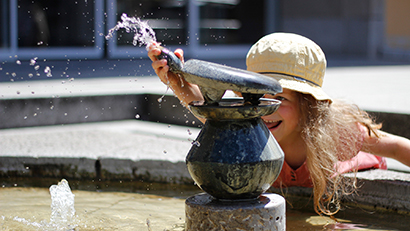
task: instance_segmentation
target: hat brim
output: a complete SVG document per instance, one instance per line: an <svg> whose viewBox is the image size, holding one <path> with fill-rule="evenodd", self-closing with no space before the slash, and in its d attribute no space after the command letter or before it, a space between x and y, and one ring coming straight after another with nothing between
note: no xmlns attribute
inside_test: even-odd
<svg viewBox="0 0 410 231"><path fill-rule="evenodd" d="M327 100L331 103L333 100L323 91L321 87L307 81L300 80L290 76L278 74L264 74L264 75L272 77L277 80L282 87L283 88L295 91L306 94L310 94L311 95L317 100Z"/></svg>

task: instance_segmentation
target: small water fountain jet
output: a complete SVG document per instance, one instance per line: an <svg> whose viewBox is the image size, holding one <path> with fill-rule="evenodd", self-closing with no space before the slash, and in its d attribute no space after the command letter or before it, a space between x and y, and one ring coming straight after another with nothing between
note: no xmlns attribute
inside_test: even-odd
<svg viewBox="0 0 410 231"><path fill-rule="evenodd" d="M67 180L63 179L56 185L52 185L49 189L51 197L51 210L50 225L58 230L73 230L76 225L74 224L75 216L74 199L75 195L72 193Z"/></svg>
<svg viewBox="0 0 410 231"><path fill-rule="evenodd" d="M278 176L281 170L284 159L284 153L260 117L266 115L274 113L280 105L280 101L260 98L265 94L275 94L281 92L282 88L276 80L263 75L214 63L192 59L182 63L173 52L161 47L162 53L157 57L167 59L170 71L184 78L189 82L198 85L205 101L188 103L190 110L197 116L206 118L206 122L197 138L194 142L186 158L186 163L191 176L199 187L206 192L191 197L186 200L186 214L185 225L186 230L285 230L285 202L284 198L276 194L265 193ZM139 42L146 46L155 41L155 34L148 25L135 18L129 18L123 13L122 20L109 33L108 40L113 32L121 28L126 28L127 32L135 31L134 46ZM222 98L227 90L241 93L242 97L234 98Z"/></svg>

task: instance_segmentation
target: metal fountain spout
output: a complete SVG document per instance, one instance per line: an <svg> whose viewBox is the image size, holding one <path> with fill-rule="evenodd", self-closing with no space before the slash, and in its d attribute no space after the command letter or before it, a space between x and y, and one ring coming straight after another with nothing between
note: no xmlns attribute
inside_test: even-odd
<svg viewBox="0 0 410 231"><path fill-rule="evenodd" d="M256 73L240 69L200 60L192 59L184 63L172 52L162 47L162 53L158 58L163 58L167 59L170 70L175 73L180 74L189 82L199 86L205 100L204 104L216 104L220 102L226 90L230 90L241 93L246 103L258 104L258 99L267 93L274 94L282 92L282 89L278 82L272 78Z"/></svg>

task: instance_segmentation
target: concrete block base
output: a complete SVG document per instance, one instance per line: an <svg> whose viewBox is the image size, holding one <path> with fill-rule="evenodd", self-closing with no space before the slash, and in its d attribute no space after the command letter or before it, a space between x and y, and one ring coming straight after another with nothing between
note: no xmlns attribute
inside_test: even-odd
<svg viewBox="0 0 410 231"><path fill-rule="evenodd" d="M249 230L272 231L279 231L286 230L285 199L281 196L277 194L263 194L257 199L240 201L242 200L223 201L214 199L213 197L206 193L202 193L188 198L185 203L185 212L186 216L185 223L185 231L194 230L196 231L201 230Z"/></svg>

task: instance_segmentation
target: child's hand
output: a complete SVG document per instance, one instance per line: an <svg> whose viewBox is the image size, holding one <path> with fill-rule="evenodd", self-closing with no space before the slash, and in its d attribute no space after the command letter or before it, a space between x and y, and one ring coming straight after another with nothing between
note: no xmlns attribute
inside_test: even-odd
<svg viewBox="0 0 410 231"><path fill-rule="evenodd" d="M182 105L187 106L190 102L195 101L202 101L204 100L201 92L198 86L194 84L189 83L184 79L182 75L180 76L169 71L169 67L167 64L167 60L165 59L158 60L157 56L158 57L161 53L161 48L159 44L155 42L147 47L148 53L149 58L153 61L152 66L156 74L158 75L162 82L171 88L180 101ZM174 53L182 62L184 61L183 56L183 50L177 49ZM201 118L197 118L201 121L205 123L205 119Z"/></svg>
<svg viewBox="0 0 410 231"><path fill-rule="evenodd" d="M182 81L186 81L175 74L171 72L169 72L169 67L166 59L161 59L160 61L157 57L161 54L161 49L158 43L154 42L147 47L148 51L148 55L151 60L153 61L152 66L156 74L158 75L162 82L173 89L178 87L179 86L184 86L184 83L180 82ZM178 48L175 52L176 56L181 59L182 63L183 61L183 50L179 49Z"/></svg>

